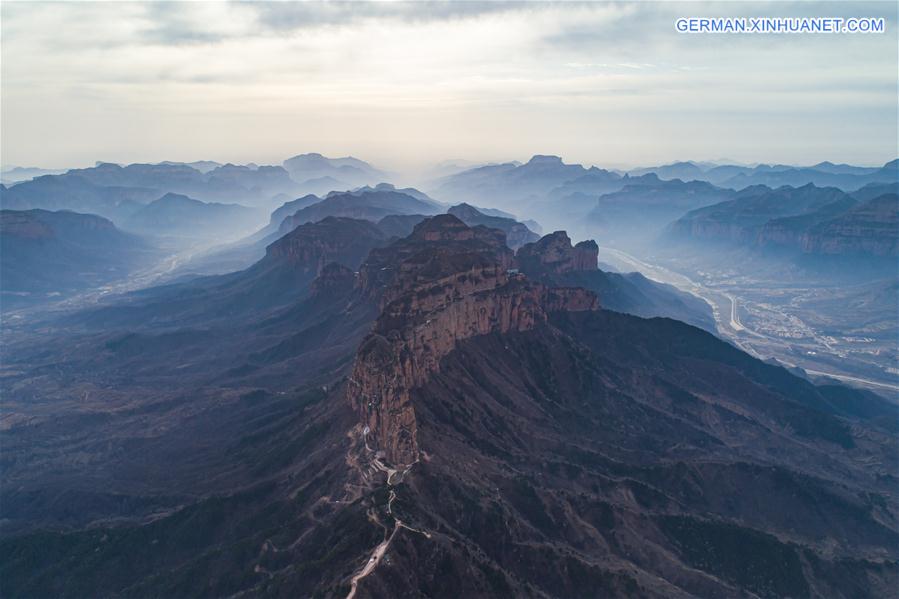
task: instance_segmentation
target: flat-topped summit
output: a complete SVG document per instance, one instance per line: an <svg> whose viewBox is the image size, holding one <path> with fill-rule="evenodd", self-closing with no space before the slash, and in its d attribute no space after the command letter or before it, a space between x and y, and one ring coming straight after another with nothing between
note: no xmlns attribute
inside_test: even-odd
<svg viewBox="0 0 899 599"><path fill-rule="evenodd" d="M545 236L536 242L527 244L520 248L516 256L518 264L522 271L533 276L550 273L559 274L576 271L595 271L598 267L598 246L594 240L583 241L573 246L570 239L565 231L558 231Z"/></svg>

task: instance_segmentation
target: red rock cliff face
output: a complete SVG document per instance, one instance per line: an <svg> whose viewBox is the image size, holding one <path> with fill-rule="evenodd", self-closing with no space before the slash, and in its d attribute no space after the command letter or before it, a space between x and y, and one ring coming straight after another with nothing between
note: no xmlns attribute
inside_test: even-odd
<svg viewBox="0 0 899 599"><path fill-rule="evenodd" d="M540 239L539 241L522 246L516 256L516 260L523 272L534 275L543 274L562 274L575 271L593 271L598 270L598 247L595 241L591 240L581 242L573 247L566 231L557 231Z"/></svg>
<svg viewBox="0 0 899 599"><path fill-rule="evenodd" d="M476 252L455 252L440 243L448 240L437 231L419 238L423 243L434 242L437 246L395 267L401 275L391 284L382 313L358 353L348 391L349 398L367 429L369 444L383 453L387 461L396 465L409 465L418 458L417 427L410 391L425 383L440 367L440 360L454 349L460 341L480 335L529 330L546 321L549 313L559 310L598 310L597 296L583 289L552 289L532 282L519 275L510 275L505 264L487 261L485 256ZM459 241L458 235L449 240Z"/></svg>

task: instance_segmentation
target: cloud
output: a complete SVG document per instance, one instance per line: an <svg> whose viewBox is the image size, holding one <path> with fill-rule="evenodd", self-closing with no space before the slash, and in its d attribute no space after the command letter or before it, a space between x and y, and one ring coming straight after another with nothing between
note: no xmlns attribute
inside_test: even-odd
<svg viewBox="0 0 899 599"><path fill-rule="evenodd" d="M628 3L318 2L60 3L3 3L2 140L5 161L41 164L92 163L98 155L117 160L195 159L276 161L303 148L344 154L369 152L384 160L437 159L451 155L494 160L553 150L587 162L631 160L635 162L727 154L748 161L883 161L895 152L896 19L885 5L709 3ZM840 14L888 16L887 34L872 36L690 36L676 33L673 20L683 15Z"/></svg>

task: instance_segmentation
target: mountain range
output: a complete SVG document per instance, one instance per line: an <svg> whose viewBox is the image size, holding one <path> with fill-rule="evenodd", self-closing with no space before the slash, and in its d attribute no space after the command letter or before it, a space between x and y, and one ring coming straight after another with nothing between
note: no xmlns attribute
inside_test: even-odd
<svg viewBox="0 0 899 599"><path fill-rule="evenodd" d="M759 248L789 249L806 254L834 256L866 256L870 258L893 258L897 255L897 238L899 234L899 202L894 192L860 200L836 188L820 188L810 183L800 188L782 187L775 190L746 189L731 200L689 211L670 226L673 236L695 240L724 242ZM860 196L868 198L872 188L864 191Z"/></svg>
<svg viewBox="0 0 899 599"><path fill-rule="evenodd" d="M327 158L317 153L308 153L295 156L284 161L283 166L294 180L302 186L307 193L316 193L316 187L321 193L334 190L341 191L365 185L373 185L387 180L389 176L366 162L353 157L337 158Z"/></svg>
<svg viewBox="0 0 899 599"><path fill-rule="evenodd" d="M3 179L11 184L0 187L0 208L18 210L39 209L64 210L101 215L120 225L143 205L170 193L188 196L200 201L233 203L270 208L281 196L297 197L304 190L322 195L335 190L348 190L362 185L383 182L384 174L366 163L353 158L330 159L317 154L296 156L286 161L293 173L281 166L221 164L213 161L179 162L167 161L156 164L131 164L126 166L100 162L93 167L74 169L62 172L31 169L27 173L16 171L21 177ZM337 181L320 173L342 174L347 181ZM306 185L309 179L317 176L321 185Z"/></svg>
<svg viewBox="0 0 899 599"><path fill-rule="evenodd" d="M835 385L818 386L750 356L707 332L668 318L640 318L605 309L603 296L572 282L596 278L596 244L555 233L511 251L502 232L442 214L423 220L404 238L390 240L372 222L335 218L300 226L270 247L261 263L240 273L140 292L57 323L39 339L15 338L2 348L4 403L3 534L0 540L0 573L7 593L20 596L173 595L622 597L755 596L885 596L899 582L899 512L895 504L896 406L873 394ZM193 296L205 309L184 310Z"/></svg>
<svg viewBox="0 0 899 599"><path fill-rule="evenodd" d="M162 236L178 236L196 238L220 238L251 229L256 219L256 211L247 207L236 204L206 203L180 194L169 193L141 207L125 219L122 225L125 229L145 235Z"/></svg>
<svg viewBox="0 0 899 599"><path fill-rule="evenodd" d="M655 174L661 179L703 180L720 186L739 190L754 185L763 185L775 188L786 185L797 187L813 184L819 187L837 187L846 191L854 191L870 183L894 183L899 181L899 161L893 160L880 167L863 167L825 162L808 167L801 167L786 165L762 165L752 166L699 164L694 162L679 162L661 166L637 169L630 171L631 175Z"/></svg>

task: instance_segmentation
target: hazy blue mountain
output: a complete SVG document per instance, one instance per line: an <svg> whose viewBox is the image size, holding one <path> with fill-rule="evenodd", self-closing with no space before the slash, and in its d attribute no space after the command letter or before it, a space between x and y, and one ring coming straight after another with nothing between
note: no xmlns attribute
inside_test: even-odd
<svg viewBox="0 0 899 599"><path fill-rule="evenodd" d="M324 176L307 180L299 184L299 190L306 195L311 194L323 197L329 193L334 192L346 192L351 190L355 185L338 180L330 176Z"/></svg>
<svg viewBox="0 0 899 599"><path fill-rule="evenodd" d="M122 225L125 229L149 235L201 238L223 238L242 231L252 230L258 219L257 211L237 204L206 203L181 194L169 193L142 207L126 219Z"/></svg>
<svg viewBox="0 0 899 599"><path fill-rule="evenodd" d="M16 210L43 209L52 211L63 210L100 215L119 223L139 209L142 205L160 196L159 191L151 188L139 187L105 186L98 185L81 176L69 174L62 175L45 175L8 187L0 185L0 208Z"/></svg>
<svg viewBox="0 0 899 599"><path fill-rule="evenodd" d="M772 165L764 164L753 166L747 166L726 164L716 165L691 162L679 162L667 165L635 169L629 172L633 175L655 174L661 179L704 180L723 187L739 189L755 185L763 185L774 188L786 185L797 187L812 183L819 187L832 186L848 191L853 191L871 183L890 183L899 180L895 159L881 167L864 167L826 162L807 167L778 164Z"/></svg>
<svg viewBox="0 0 899 599"><path fill-rule="evenodd" d="M651 173L656 175L662 180L680 179L686 181L702 179L706 169L691 161L685 161L654 167L640 168L629 171L630 176L639 176Z"/></svg>
<svg viewBox="0 0 899 599"><path fill-rule="evenodd" d="M871 183L852 193L852 197L862 202L864 202L875 198L879 196L890 194L899 194L899 183L890 183L886 184L880 183Z"/></svg>
<svg viewBox="0 0 899 599"><path fill-rule="evenodd" d="M899 181L899 168L895 159L882 167L863 174L855 172L840 172L847 170L837 168L835 173L830 167L820 170L814 167L808 168L766 169L759 167L736 175L726 180L720 182L723 186L739 189L752 185L762 184L774 188L786 185L800 187L809 184L813 184L819 187L836 187L845 191L854 191L871 183L891 183Z"/></svg>
<svg viewBox="0 0 899 599"><path fill-rule="evenodd" d="M134 164L124 166L108 163L101 163L95 167L71 170L67 174L80 176L99 186L143 187L157 190L159 195L170 192L187 195L203 201L223 201L267 205L271 197L281 193L296 193L298 186L283 168L274 166L249 167L230 164L219 166L207 172L202 172L184 163Z"/></svg>
<svg viewBox="0 0 899 599"><path fill-rule="evenodd" d="M317 153L308 153L295 156L284 161L283 166L295 181L305 186L304 191L315 194L315 190L307 189L315 180L320 180L326 177L332 181L355 186L374 184L387 178L386 174L366 162L353 157L335 158L329 158ZM319 193L323 193L333 190L340 190L340 187L332 187Z"/></svg>
<svg viewBox="0 0 899 599"><path fill-rule="evenodd" d="M627 180L616 173L595 167L591 167L580 177L567 181L549 193L549 197L564 199L575 194L580 194L594 198L599 195L620 189Z"/></svg>
<svg viewBox="0 0 899 599"><path fill-rule="evenodd" d="M803 253L836 256L863 256L890 259L895 270L895 257L899 256L899 196L893 193L881 195L849 208L841 213L814 223L805 230L801 238L801 245Z"/></svg>
<svg viewBox="0 0 899 599"><path fill-rule="evenodd" d="M849 258L867 257L867 266L874 266L881 260L889 260L896 256L899 237L899 206L896 193L876 193L890 190L890 185L870 185L858 192L858 198L849 195L836 188L820 188L810 184L799 188L785 187L745 196L689 212L670 226L673 239L686 239L696 242L724 243L749 248L787 250L795 254Z"/></svg>
<svg viewBox="0 0 899 599"><path fill-rule="evenodd" d="M520 208L522 202L541 198L554 189L568 182L587 174L587 169L580 165L566 164L558 156L535 155L527 163L519 165L511 163L484 166L468 170L446 177L435 182L432 194L442 201L454 203L465 202L475 205L486 204L515 212L515 208Z"/></svg>
<svg viewBox="0 0 899 599"><path fill-rule="evenodd" d="M780 188L718 203L690 211L671 225L673 235L709 241L713 240L740 244L759 245L761 232L768 223L777 219L812 214L838 201L845 202L852 199L844 192L834 187L822 188L809 184L799 188L785 186Z"/></svg>
<svg viewBox="0 0 899 599"><path fill-rule="evenodd" d="M157 255L142 238L120 231L108 220L99 216L65 211L30 210L26 211L0 210L0 290L5 305L16 305L57 298L78 290L88 289L124 278L136 268L148 265Z"/></svg>
<svg viewBox="0 0 899 599"><path fill-rule="evenodd" d="M403 214L401 215L396 214L385 216L377 222L377 226L389 237L403 238L411 234L414 229L419 223L428 218L428 215L416 214Z"/></svg>
<svg viewBox="0 0 899 599"><path fill-rule="evenodd" d="M454 215L470 227L481 225L503 231L506 235L506 243L513 250L539 239L539 235L531 230L524 224L510 218L487 215L468 204L463 203L447 209L447 213Z"/></svg>
<svg viewBox="0 0 899 599"><path fill-rule="evenodd" d="M202 160L200 161L189 162L167 161L163 161L159 164L168 165L186 165L199 171L202 173L207 173L219 167L223 166L223 164L218 162L206 160Z"/></svg>
<svg viewBox="0 0 899 599"><path fill-rule="evenodd" d="M268 225L255 234L254 238L261 238L273 233L277 232L284 219L292 215L302 209L322 201L323 198L312 194L308 194L298 198L284 203L272 213Z"/></svg>
<svg viewBox="0 0 899 599"><path fill-rule="evenodd" d="M586 220L609 242L623 246L646 243L660 234L669 223L691 210L720 202L733 196L733 190L719 188L705 181L695 181L686 182L676 179L664 181L651 173L638 177L629 177L622 179L624 186L618 191L602 195L593 202L593 208L586 214Z"/></svg>
<svg viewBox="0 0 899 599"><path fill-rule="evenodd" d="M35 167L26 167L16 166L7 168L0 173L0 183L7 185L29 180L39 176L60 174L66 171L63 169L47 169Z"/></svg>
<svg viewBox="0 0 899 599"><path fill-rule="evenodd" d="M837 164L827 161L813 165L811 168L818 171L836 174L867 175L876 173L883 167L863 167L846 164L845 163Z"/></svg>
<svg viewBox="0 0 899 599"><path fill-rule="evenodd" d="M260 197L270 197L282 193L290 193L296 191L297 185L285 169L279 166L260 166L254 167L227 164L214 168L206 173L208 187L215 189L220 188L223 192L228 193L233 189L246 189L250 194L251 198Z"/></svg>
<svg viewBox="0 0 899 599"><path fill-rule="evenodd" d="M442 211L442 207L430 201L424 201L401 192L384 190L386 191L367 191L332 194L319 202L301 209L285 219L280 225L279 233L284 234L301 224L318 221L329 216L338 216L372 221L376 222L390 214L433 214Z"/></svg>
<svg viewBox="0 0 899 599"><path fill-rule="evenodd" d="M349 192L354 195L359 195L370 192L380 192L384 191L401 193L412 197L429 204L435 209L445 208L445 205L437 201L418 189L409 187L400 189L396 188L393 184L383 182L373 186L365 186L354 189ZM324 197L329 197L343 192L333 191Z"/></svg>

